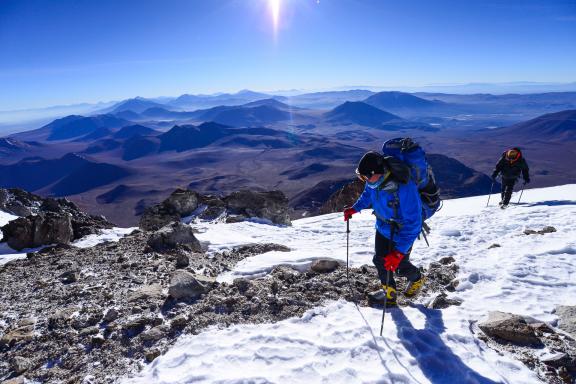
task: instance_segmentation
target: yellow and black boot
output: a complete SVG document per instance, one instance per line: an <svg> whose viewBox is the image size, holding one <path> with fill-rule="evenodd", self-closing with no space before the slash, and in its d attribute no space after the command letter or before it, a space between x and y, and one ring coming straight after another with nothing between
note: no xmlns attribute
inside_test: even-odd
<svg viewBox="0 0 576 384"><path fill-rule="evenodd" d="M426 279L424 275L421 275L420 279L413 282L409 282L407 286L404 291L404 295L407 297L413 297L417 295L420 291L425 283Z"/></svg>
<svg viewBox="0 0 576 384"><path fill-rule="evenodd" d="M387 297L386 304L388 306L397 306L397 293L395 288L390 286L382 285L382 289L372 292L368 293L369 302L372 304L379 304L383 305L386 297Z"/></svg>

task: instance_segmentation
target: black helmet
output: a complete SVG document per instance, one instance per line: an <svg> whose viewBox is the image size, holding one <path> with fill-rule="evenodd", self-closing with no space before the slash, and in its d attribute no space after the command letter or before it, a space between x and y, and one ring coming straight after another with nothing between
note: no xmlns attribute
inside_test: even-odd
<svg viewBox="0 0 576 384"><path fill-rule="evenodd" d="M356 174L369 178L376 174L384 174L388 172L389 168L387 165L383 155L379 153L374 151L370 151L365 154L361 159L356 170Z"/></svg>

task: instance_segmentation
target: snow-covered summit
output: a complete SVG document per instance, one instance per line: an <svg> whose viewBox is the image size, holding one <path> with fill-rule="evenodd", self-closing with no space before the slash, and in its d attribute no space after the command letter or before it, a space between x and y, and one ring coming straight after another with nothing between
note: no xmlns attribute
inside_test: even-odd
<svg viewBox="0 0 576 384"><path fill-rule="evenodd" d="M538 377L524 365L508 355L500 355L478 340L471 331L472 324L484 318L489 311L498 310L529 316L554 325L557 318L553 311L557 305L576 305L576 184L524 191L521 204L502 210L497 207L498 196L493 194L490 207L486 207L487 196L445 201L443 209L429 221L432 230L429 247L422 241L416 243L412 255L415 264L424 266L445 256L452 256L460 266L459 284L453 296L463 300L463 304L438 311L417 306L394 310L387 318L383 338L378 337L381 311L373 308L360 308L346 301L328 302L325 306L310 311L302 317L267 325L237 325L224 330L209 329L196 336L185 336L170 350L144 369L138 377L126 381L131 383L232 382L319 382L342 383L362 382L403 383L540 383ZM237 277L262 277L278 265L289 265L304 269L316 258L331 258L346 262L346 227L339 213L294 221L288 228L249 223L220 225L205 224L199 237L213 251L251 242L273 242L290 246L291 252L270 252L242 260L234 270L218 277L222 281L230 281ZM373 249L374 217L366 211L355 216L350 225L350 260L353 267L371 263ZM556 233L525 235L526 228L538 230L545 226L554 226Z"/></svg>

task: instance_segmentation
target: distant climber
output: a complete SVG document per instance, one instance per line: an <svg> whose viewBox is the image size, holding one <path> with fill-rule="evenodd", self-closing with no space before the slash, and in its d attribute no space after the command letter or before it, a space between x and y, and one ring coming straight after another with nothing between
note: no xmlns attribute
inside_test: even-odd
<svg viewBox="0 0 576 384"><path fill-rule="evenodd" d="M492 180L496 181L497 175L501 173L502 181L501 202L499 204L502 209L506 208L510 201L514 186L521 174L524 180L524 184L530 183L529 170L528 165L519 148L515 147L504 152L497 163L492 175Z"/></svg>
<svg viewBox="0 0 576 384"><path fill-rule="evenodd" d="M403 294L409 297L417 294L424 282L424 278L419 269L410 262L409 258L412 247L422 228L422 205L416 184L411 180L409 167L403 162L391 156L386 157L376 152L368 152L361 159L356 170L357 177L365 183L364 191L354 205L344 210L344 221L349 220L354 214L371 207L376 218L375 252L373 262L377 270L383 288L369 294L369 299L376 302L383 302L386 296L387 305L397 305L396 283L392 272L408 279L409 283Z"/></svg>

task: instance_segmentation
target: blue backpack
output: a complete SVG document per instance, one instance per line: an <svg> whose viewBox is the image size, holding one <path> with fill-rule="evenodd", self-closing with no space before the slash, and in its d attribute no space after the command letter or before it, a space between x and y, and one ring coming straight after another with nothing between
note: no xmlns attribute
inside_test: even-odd
<svg viewBox="0 0 576 384"><path fill-rule="evenodd" d="M440 208L441 202L439 190L434 177L433 171L426 158L424 150L410 138L395 138L385 142L382 147L382 151L385 156L391 156L402 161L410 167L411 171L411 178L417 185L422 203L423 213L423 220L426 220L433 216L436 211Z"/></svg>

